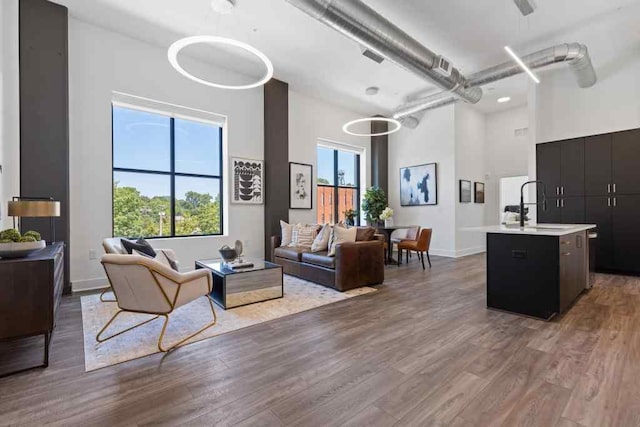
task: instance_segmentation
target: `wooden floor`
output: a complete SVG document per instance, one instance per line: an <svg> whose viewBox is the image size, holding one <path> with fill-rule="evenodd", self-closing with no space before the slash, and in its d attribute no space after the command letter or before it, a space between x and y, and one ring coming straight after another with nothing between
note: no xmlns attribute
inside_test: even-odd
<svg viewBox="0 0 640 427"><path fill-rule="evenodd" d="M179 349L168 356L155 355L85 374L79 297L66 297L52 345L51 367L0 379L0 424L119 425L241 425L245 426L322 425L441 425L640 426L640 278L600 275L596 284L565 316L547 323L485 309L485 258L480 255L455 260L432 257L433 268L423 273L414 256L413 264L386 268L387 279L378 292L227 334Z"/></svg>

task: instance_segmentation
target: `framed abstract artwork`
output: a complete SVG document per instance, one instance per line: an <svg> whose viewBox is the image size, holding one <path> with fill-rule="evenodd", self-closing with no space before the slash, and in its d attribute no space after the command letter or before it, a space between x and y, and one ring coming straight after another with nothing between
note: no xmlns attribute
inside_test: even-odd
<svg viewBox="0 0 640 427"><path fill-rule="evenodd" d="M459 180L459 203L470 203L472 200L472 182L467 180Z"/></svg>
<svg viewBox="0 0 640 427"><path fill-rule="evenodd" d="M485 184L481 182L475 182L474 185L475 203L485 203Z"/></svg>
<svg viewBox="0 0 640 427"><path fill-rule="evenodd" d="M313 199L313 191L312 187L313 179L313 165L290 162L289 178L290 200L290 209L312 209Z"/></svg>
<svg viewBox="0 0 640 427"><path fill-rule="evenodd" d="M400 198L401 206L420 206L437 205L438 197L437 174L437 163L430 163L421 165L406 167L400 169Z"/></svg>
<svg viewBox="0 0 640 427"><path fill-rule="evenodd" d="M232 158L231 163L232 183L231 202L241 204L263 204L263 199L264 162L261 160L256 160L240 158Z"/></svg>

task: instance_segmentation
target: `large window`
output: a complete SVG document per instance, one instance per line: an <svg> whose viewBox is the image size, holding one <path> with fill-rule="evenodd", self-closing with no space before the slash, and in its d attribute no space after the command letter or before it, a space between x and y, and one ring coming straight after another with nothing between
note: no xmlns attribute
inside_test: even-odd
<svg viewBox="0 0 640 427"><path fill-rule="evenodd" d="M350 210L359 211L360 197L360 157L357 153L335 149L319 145L317 149L317 162L318 168L317 188L318 192L317 199L317 220L319 224L334 223L345 220L345 211ZM360 218L358 214L356 221Z"/></svg>
<svg viewBox="0 0 640 427"><path fill-rule="evenodd" d="M214 123L191 120L114 105L112 111L113 145L113 235L119 237L168 237L222 234L222 128Z"/></svg>

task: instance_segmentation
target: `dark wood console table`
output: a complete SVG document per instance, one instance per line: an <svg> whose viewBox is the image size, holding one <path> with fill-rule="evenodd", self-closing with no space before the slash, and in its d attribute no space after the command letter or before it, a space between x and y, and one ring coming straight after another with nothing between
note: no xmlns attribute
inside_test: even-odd
<svg viewBox="0 0 640 427"><path fill-rule="evenodd" d="M44 351L43 364L0 375L0 377L35 368L48 366L49 344L55 323L56 313L62 296L64 279L64 243L56 242L37 252L23 258L11 259L0 259L0 341L12 340L40 335L44 335Z"/></svg>

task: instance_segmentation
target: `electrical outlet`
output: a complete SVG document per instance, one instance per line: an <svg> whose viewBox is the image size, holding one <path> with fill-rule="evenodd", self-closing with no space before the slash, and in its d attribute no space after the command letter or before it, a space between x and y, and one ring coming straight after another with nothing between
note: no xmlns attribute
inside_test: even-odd
<svg viewBox="0 0 640 427"><path fill-rule="evenodd" d="M97 258L97 254L96 250L91 249L93 250L89 250L89 259L92 260L98 259Z"/></svg>

